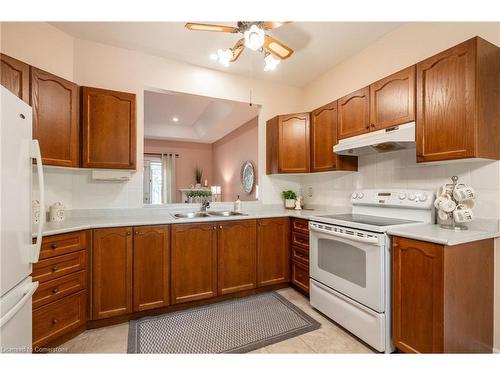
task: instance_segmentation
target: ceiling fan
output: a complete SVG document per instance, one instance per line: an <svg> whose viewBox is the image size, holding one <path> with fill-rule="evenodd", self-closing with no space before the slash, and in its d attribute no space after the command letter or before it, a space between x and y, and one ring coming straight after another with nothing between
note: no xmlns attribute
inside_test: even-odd
<svg viewBox="0 0 500 375"><path fill-rule="evenodd" d="M290 22L257 21L253 22L238 21L236 27L220 25L197 23L186 23L185 27L190 30L199 31L206 31L230 33L234 34L239 33L243 34L243 38L239 39L233 47L225 50L219 49L216 54L212 54L211 58L218 61L223 65L227 67L230 62L235 62L246 47L252 50L264 52L264 58L265 64L264 71L274 70L281 60L284 60L290 57L294 51L289 47L265 33L265 30L275 29Z"/></svg>

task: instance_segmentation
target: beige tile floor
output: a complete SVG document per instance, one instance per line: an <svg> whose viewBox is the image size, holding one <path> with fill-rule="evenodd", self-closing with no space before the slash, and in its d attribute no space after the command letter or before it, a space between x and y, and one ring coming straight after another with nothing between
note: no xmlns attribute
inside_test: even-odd
<svg viewBox="0 0 500 375"><path fill-rule="evenodd" d="M365 353L372 353L371 349L311 307L307 299L302 295L293 289L289 288L277 291L283 296L296 305L323 325L317 330L280 342L259 349L251 353ZM125 323L98 329L88 330L64 344L60 347L61 351L71 353L126 353L127 349L128 329L128 323Z"/></svg>

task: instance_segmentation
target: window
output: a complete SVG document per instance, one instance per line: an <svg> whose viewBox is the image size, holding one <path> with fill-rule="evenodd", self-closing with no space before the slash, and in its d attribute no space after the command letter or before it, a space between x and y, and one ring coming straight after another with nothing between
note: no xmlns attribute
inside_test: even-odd
<svg viewBox="0 0 500 375"><path fill-rule="evenodd" d="M144 159L144 195L143 204L162 204L162 163L160 158L155 158L149 157Z"/></svg>

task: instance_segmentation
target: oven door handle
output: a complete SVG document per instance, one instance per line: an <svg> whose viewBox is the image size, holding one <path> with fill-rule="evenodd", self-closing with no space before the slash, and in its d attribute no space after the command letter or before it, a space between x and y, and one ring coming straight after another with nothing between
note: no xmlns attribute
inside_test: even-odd
<svg viewBox="0 0 500 375"><path fill-rule="evenodd" d="M346 234L318 228L312 224L311 226L310 224L310 230L313 231L330 235L330 236L335 237L343 238L351 240L357 242L373 244L378 244L379 240L378 238L372 238L360 237L353 235Z"/></svg>

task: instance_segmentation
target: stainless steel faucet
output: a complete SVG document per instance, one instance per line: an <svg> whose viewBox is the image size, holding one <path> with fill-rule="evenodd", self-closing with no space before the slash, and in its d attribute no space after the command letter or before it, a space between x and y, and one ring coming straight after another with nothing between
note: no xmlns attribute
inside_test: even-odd
<svg viewBox="0 0 500 375"><path fill-rule="evenodd" d="M205 212L208 210L206 209L210 207L210 202L207 200L206 200L202 202L200 210L201 212Z"/></svg>

